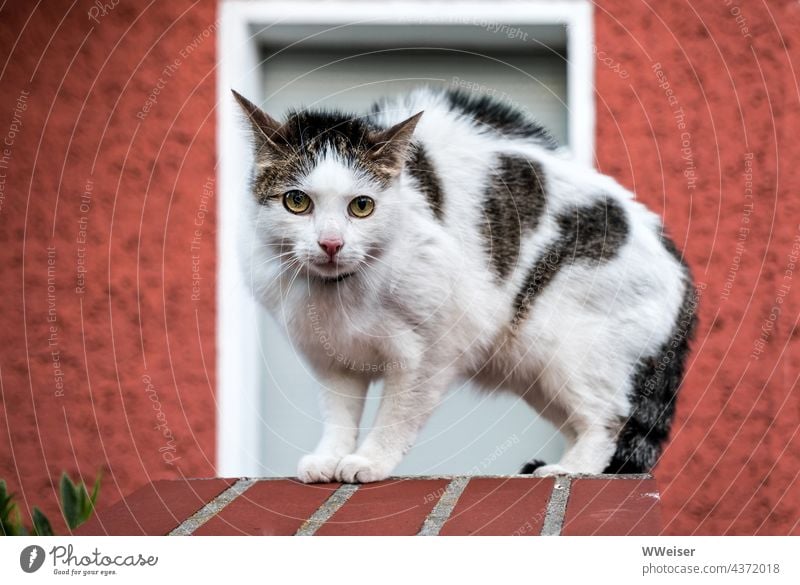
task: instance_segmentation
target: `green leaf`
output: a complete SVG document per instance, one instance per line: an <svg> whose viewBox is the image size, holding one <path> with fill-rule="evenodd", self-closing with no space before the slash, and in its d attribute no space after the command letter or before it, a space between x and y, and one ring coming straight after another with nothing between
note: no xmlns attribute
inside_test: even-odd
<svg viewBox="0 0 800 585"><path fill-rule="evenodd" d="M75 529L91 517L98 499L101 481L101 473L97 475L90 495L87 487L84 482L74 483L65 471L60 478L60 492L62 512L66 522L70 529ZM28 535L28 531L21 520L19 510L14 501L14 494L9 493L7 484L4 480L0 480L0 535ZM54 535L50 521L39 508L34 507L32 513L33 527L31 531L33 535Z"/></svg>
<svg viewBox="0 0 800 585"><path fill-rule="evenodd" d="M27 532L21 522L19 512L14 501L14 494L9 493L7 489L7 485L4 480L0 480L0 535L11 536L26 535Z"/></svg>
<svg viewBox="0 0 800 585"><path fill-rule="evenodd" d="M3 529L8 531L4 534L7 536L28 536L28 531L22 523L18 511L15 511L14 518L10 521L12 522Z"/></svg>
<svg viewBox="0 0 800 585"><path fill-rule="evenodd" d="M13 494L9 494L7 490L7 486L5 480L0 480L0 518L5 518L7 513L13 508Z"/></svg>
<svg viewBox="0 0 800 585"><path fill-rule="evenodd" d="M82 493L82 514L81 523L87 521L91 516L96 506L97 499L99 494L100 482L100 472L94 482L91 496L88 495L88 491L85 485L81 484L83 488Z"/></svg>
<svg viewBox="0 0 800 585"><path fill-rule="evenodd" d="M98 474L93 487L91 496L86 485L82 480L78 483L73 482L66 473L62 474L60 487L63 513L68 526L73 530L88 520L92 516L99 493L101 474Z"/></svg>
<svg viewBox="0 0 800 585"><path fill-rule="evenodd" d="M33 507L33 524L35 535L40 536L53 536L53 531L51 525L47 517L41 511L38 507Z"/></svg>
<svg viewBox="0 0 800 585"><path fill-rule="evenodd" d="M95 507L99 493L100 486L102 474L102 472L98 472L93 488L91 499L91 503L93 507Z"/></svg>
<svg viewBox="0 0 800 585"><path fill-rule="evenodd" d="M13 495L8 493L6 484L4 480L0 480L0 520L4 521L9 518L15 506L13 499Z"/></svg>
<svg viewBox="0 0 800 585"><path fill-rule="evenodd" d="M65 471L61 476L60 487L60 491L62 507L62 511L67 524L70 529L74 529L80 522L81 510L79 489L71 480Z"/></svg>

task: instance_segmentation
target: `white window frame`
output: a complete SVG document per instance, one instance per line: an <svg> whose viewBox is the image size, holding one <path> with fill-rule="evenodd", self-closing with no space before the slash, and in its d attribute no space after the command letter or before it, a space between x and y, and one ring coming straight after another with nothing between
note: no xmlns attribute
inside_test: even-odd
<svg viewBox="0 0 800 585"><path fill-rule="evenodd" d="M260 96L259 51L260 38L252 31L275 24L414 24L413 15L424 15L424 24L455 24L467 22L500 22L511 25L566 25L568 61L567 68L568 135L574 159L589 165L594 163L595 115L593 41L593 9L590 0L478 1L447 1L369 2L354 0L330 1L263 1L223 0L220 4L218 48L219 69L217 99L218 198L217 347L217 473L221 476L237 477L258 475L260 446L266 438L254 408L261 403L260 375L254 364L261 363L258 323L259 309L243 281L237 254L237 222L242 198L247 196L247 180L250 169L250 148L230 92L231 87L248 97Z"/></svg>

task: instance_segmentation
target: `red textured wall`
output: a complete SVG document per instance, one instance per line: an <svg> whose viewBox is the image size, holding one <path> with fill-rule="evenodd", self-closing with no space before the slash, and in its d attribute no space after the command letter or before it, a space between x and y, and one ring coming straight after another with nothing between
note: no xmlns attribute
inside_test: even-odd
<svg viewBox="0 0 800 585"><path fill-rule="evenodd" d="M792 0L753 2L717 0L599 0L596 5L597 83L599 167L637 191L638 197L662 214L692 267L697 281L704 285L700 312L701 322L678 408L673 440L658 467L667 532L677 534L800 534L800 436L800 394L795 390L800 369L797 323L800 306L800 263L796 266L800 232L800 155L797 70L800 63L800 3ZM667 81L673 93L673 104L662 85ZM659 62L665 80L654 71Z"/></svg>
<svg viewBox="0 0 800 585"><path fill-rule="evenodd" d="M216 16L215 2L120 3L93 22L88 15L94 1L36 3L14 0L3 4L0 32L0 142L13 132L12 145L0 144L0 195L0 264L3 268L0 364L2 407L0 419L0 474L20 496L24 513L37 504L56 519L54 488L62 469L91 478L103 470L102 501L106 506L150 479L213 475L215 447L215 212L202 216L204 186L211 178L207 207L215 209L215 35L209 30ZM160 85L160 92L150 110L138 117L150 94ZM193 266L198 266L199 290L193 292ZM79 292L79 270L84 270L85 288ZM53 249L51 274L48 270L48 248Z"/></svg>
<svg viewBox="0 0 800 585"><path fill-rule="evenodd" d="M5 335L0 352L0 474L21 494L24 510L38 503L55 518L53 483L62 469L92 477L99 468L106 472L102 499L106 505L150 479L214 474L214 212L195 227L208 181L214 178L215 2L174 1L135 6L123 1L93 22L87 15L94 2L51 2L31 14L33 3L12 0L3 6L0 33L0 142L13 132L12 145L0 149L0 261L4 300L0 326ZM800 304L800 280L793 246L800 232L798 82L794 64L800 50L800 4L792 0L751 3L717 0L599 0L596 5L598 164L661 213L703 287L700 327L678 410L674 438L658 468L667 532L678 534L800 534L800 436L800 397L794 390L800 372L796 327ZM52 297L48 298L48 247L55 248ZM57 349L64 387L61 396L54 374L52 349ZM160 412L175 440L172 446L157 427ZM75 292L79 267L85 266L85 292ZM193 299L193 265L199 273L199 300ZM81 208L82 196L91 185L90 208ZM147 113L143 109L154 88L160 91ZM78 244L84 215L88 243ZM56 346L48 346L51 325L56 327ZM20 95L25 97L25 112L15 112ZM47 322L52 300L56 322ZM149 394L144 377L155 385Z"/></svg>

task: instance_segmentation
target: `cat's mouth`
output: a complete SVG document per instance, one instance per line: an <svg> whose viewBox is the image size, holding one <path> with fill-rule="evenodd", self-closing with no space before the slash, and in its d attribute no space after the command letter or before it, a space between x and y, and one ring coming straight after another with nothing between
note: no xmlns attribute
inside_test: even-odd
<svg viewBox="0 0 800 585"><path fill-rule="evenodd" d="M337 276L333 277L320 277L320 279L323 283L330 284L337 283L342 281L354 275L356 272L350 272L346 273L343 273Z"/></svg>
<svg viewBox="0 0 800 585"><path fill-rule="evenodd" d="M326 282L338 282L352 275L356 272L356 267L350 262L341 262L337 260L331 261L311 261L308 265L309 272Z"/></svg>

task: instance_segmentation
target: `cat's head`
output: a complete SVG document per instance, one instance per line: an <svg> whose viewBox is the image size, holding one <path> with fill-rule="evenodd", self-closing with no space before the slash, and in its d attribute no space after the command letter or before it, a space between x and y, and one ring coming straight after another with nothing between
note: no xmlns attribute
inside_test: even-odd
<svg viewBox="0 0 800 585"><path fill-rule="evenodd" d="M362 119L337 112L292 111L281 124L238 93L233 92L252 127L255 152L255 170L253 180L253 193L259 205L259 215L256 228L260 240L278 250L276 261L306 270L308 274L330 280L353 274L362 266L378 259L396 235L399 214L403 211L396 184L408 155L413 132L422 112L388 129L377 129Z"/></svg>

